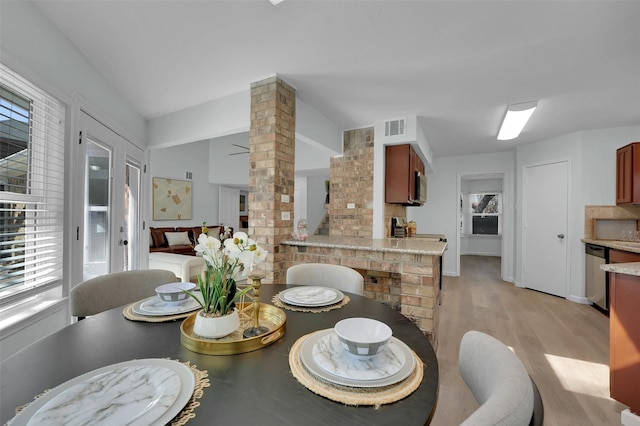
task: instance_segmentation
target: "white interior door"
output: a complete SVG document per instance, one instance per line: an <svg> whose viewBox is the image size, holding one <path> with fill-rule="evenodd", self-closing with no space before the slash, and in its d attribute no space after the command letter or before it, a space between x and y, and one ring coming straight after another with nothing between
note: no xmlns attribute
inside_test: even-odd
<svg viewBox="0 0 640 426"><path fill-rule="evenodd" d="M81 111L79 123L81 135L79 145L77 167L74 171L77 175L74 190L76 194L82 194L82 212L75 215L77 223L76 242L73 249L74 266L72 266L73 281L77 283L93 277L125 270L138 269L140 264L141 213L140 204L142 197L142 168L144 152L83 111Z"/></svg>
<svg viewBox="0 0 640 426"><path fill-rule="evenodd" d="M219 220L220 224L233 227L235 231L239 229L239 211L240 189L220 186L219 189Z"/></svg>
<svg viewBox="0 0 640 426"><path fill-rule="evenodd" d="M567 286L569 278L568 257L568 199L569 169L567 160L550 163L525 167L524 174L523 213L524 238L523 261L523 281L524 287L563 297L567 297Z"/></svg>

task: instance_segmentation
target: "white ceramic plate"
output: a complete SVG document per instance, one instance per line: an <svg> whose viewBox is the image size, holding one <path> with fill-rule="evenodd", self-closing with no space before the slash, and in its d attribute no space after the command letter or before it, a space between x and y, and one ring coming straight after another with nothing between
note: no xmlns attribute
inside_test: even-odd
<svg viewBox="0 0 640 426"><path fill-rule="evenodd" d="M313 346L312 355L315 362L326 371L332 374L346 379L363 380L376 380L388 378L399 372L406 362L406 356L403 350L396 342L392 341L385 345L381 352L374 356L366 357L358 357L344 348L335 332L325 334L316 340Z"/></svg>
<svg viewBox="0 0 640 426"><path fill-rule="evenodd" d="M62 426L87 425L117 425L134 424L143 426L168 423L181 411L191 398L195 387L195 377L188 367L179 362L163 359L141 359L114 364L91 371L68 381L47 392L26 407L9 422L10 426L23 425L58 425Z"/></svg>
<svg viewBox="0 0 640 426"><path fill-rule="evenodd" d="M319 286L300 286L285 290L279 293L279 297L282 302L292 305L307 307L316 307L332 305L341 301L344 297L343 293L338 290L332 288Z"/></svg>
<svg viewBox="0 0 640 426"><path fill-rule="evenodd" d="M326 329L307 338L302 344L300 352L300 359L304 366L314 375L326 381L345 386L361 388L388 386L399 382L410 376L416 367L416 361L410 348L397 338L392 337L384 351L388 348L395 353L394 357L399 361L404 358L403 364L392 368L387 367L375 372L376 364L372 362L377 356L368 360L364 360L353 357L352 362L340 364L343 367L326 367L325 361L319 356L314 356L314 348L317 350L322 345L331 339L327 340L327 336L334 334L333 329ZM339 351L339 343L336 336L335 351ZM342 356L351 356L346 350L342 349Z"/></svg>
<svg viewBox="0 0 640 426"><path fill-rule="evenodd" d="M173 315L190 312L199 309L200 305L194 299L190 297L182 303L178 304L170 303L166 303L160 299L157 295L155 295L134 304L132 308L133 312L139 315L150 316L162 316Z"/></svg>

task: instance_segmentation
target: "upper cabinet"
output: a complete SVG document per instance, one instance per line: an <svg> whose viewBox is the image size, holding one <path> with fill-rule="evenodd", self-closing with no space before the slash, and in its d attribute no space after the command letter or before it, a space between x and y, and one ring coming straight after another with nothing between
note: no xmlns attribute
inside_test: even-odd
<svg viewBox="0 0 640 426"><path fill-rule="evenodd" d="M426 185L425 168L424 164L415 150L410 144L404 144L400 145L386 145L385 150L385 203L401 204L409 206L422 205L426 199Z"/></svg>
<svg viewBox="0 0 640 426"><path fill-rule="evenodd" d="M634 142L618 149L616 153L616 204L640 204L640 142Z"/></svg>

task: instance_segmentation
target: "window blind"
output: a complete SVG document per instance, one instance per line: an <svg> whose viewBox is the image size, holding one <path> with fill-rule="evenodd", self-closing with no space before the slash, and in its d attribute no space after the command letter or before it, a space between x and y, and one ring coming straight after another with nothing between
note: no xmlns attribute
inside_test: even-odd
<svg viewBox="0 0 640 426"><path fill-rule="evenodd" d="M0 63L0 304L21 297L36 293L61 283L63 266L64 182L64 153L65 105Z"/></svg>

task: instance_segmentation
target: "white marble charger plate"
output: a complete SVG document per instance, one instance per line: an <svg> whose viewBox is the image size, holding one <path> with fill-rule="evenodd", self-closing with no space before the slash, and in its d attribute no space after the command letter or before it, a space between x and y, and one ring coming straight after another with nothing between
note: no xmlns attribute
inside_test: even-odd
<svg viewBox="0 0 640 426"><path fill-rule="evenodd" d="M141 359L114 364L91 371L68 381L43 394L22 410L8 424L12 426L21 425L62 425L66 426L83 425L123 425L134 424L143 426L168 423L182 410L189 401L195 388L195 377L189 368L180 362L164 359Z"/></svg>
<svg viewBox="0 0 640 426"><path fill-rule="evenodd" d="M340 343L333 329L326 329L308 337L300 347L300 360L310 373L326 381L340 385L359 388L368 388L388 386L399 382L410 376L416 367L416 362L411 349L404 343L393 336L389 342L380 354L367 359L359 358L350 354ZM384 366L386 362L392 364Z"/></svg>
<svg viewBox="0 0 640 426"><path fill-rule="evenodd" d="M162 316L175 315L190 312L198 309L201 307L197 301L190 297L180 304L166 303L160 299L157 295L155 295L135 303L132 307L132 311L136 314L146 316Z"/></svg>
<svg viewBox="0 0 640 426"><path fill-rule="evenodd" d="M332 305L341 301L344 297L343 293L338 290L332 288L320 286L300 286L285 290L279 293L278 298L284 303L297 306L306 307L319 307Z"/></svg>

